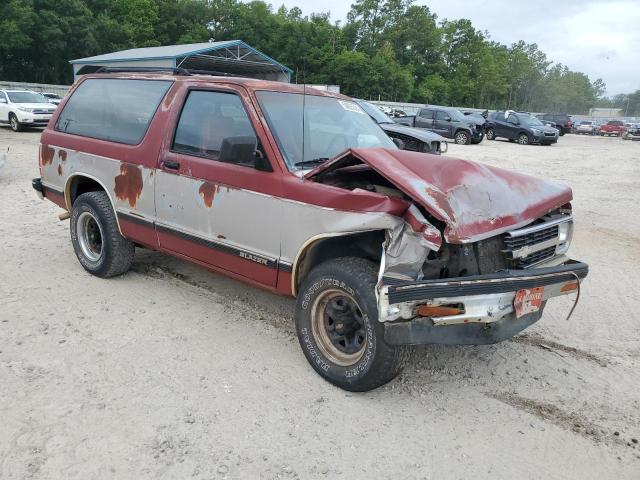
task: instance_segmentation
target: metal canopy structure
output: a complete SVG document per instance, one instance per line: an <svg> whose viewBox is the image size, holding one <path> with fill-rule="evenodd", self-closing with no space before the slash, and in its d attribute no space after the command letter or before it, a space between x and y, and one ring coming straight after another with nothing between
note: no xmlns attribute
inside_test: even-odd
<svg viewBox="0 0 640 480"><path fill-rule="evenodd" d="M73 67L75 76L95 70L101 67L180 67L188 69L230 74L277 81L290 82L292 70L240 40L225 41L132 49L69 61Z"/></svg>

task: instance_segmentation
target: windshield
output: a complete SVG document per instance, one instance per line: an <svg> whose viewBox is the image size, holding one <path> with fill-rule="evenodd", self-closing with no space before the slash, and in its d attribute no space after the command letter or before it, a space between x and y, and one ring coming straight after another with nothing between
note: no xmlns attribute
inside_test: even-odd
<svg viewBox="0 0 640 480"><path fill-rule="evenodd" d="M446 110L446 113L450 116L453 121L460 121L467 122L473 119L470 119L467 117L461 112L458 110L453 109L449 110Z"/></svg>
<svg viewBox="0 0 640 480"><path fill-rule="evenodd" d="M391 118L384 113L384 112L374 105L365 101L359 100L355 102L369 115L379 124L390 123L395 123Z"/></svg>
<svg viewBox="0 0 640 480"><path fill-rule="evenodd" d="M521 122L521 123L525 124L529 126L544 126L544 124L537 118L533 116L529 115L520 115L519 118Z"/></svg>
<svg viewBox="0 0 640 480"><path fill-rule="evenodd" d="M258 91L256 95L263 113L290 170L296 170L313 166L300 164L329 159L350 148L382 147L396 149L395 145L384 132L355 102L329 97L280 92ZM303 104L305 114L303 119Z"/></svg>
<svg viewBox="0 0 640 480"><path fill-rule="evenodd" d="M50 103L48 99L42 95L34 92L7 92L9 99L12 103Z"/></svg>

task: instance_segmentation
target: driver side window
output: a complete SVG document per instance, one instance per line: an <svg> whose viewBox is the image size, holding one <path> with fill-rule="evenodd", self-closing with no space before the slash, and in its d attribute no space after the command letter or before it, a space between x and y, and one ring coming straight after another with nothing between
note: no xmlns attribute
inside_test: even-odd
<svg viewBox="0 0 640 480"><path fill-rule="evenodd" d="M514 125L520 124L518 118L514 115L512 114L511 113L507 119L507 123L508 122Z"/></svg>
<svg viewBox="0 0 640 480"><path fill-rule="evenodd" d="M229 93L195 90L190 92L184 105L176 130L172 150L178 152L250 167L255 167L255 153L258 143L257 137L239 96L234 93Z"/></svg>
<svg viewBox="0 0 640 480"><path fill-rule="evenodd" d="M451 118L447 112L443 111L437 111L436 114L436 120L440 120L447 121L451 119Z"/></svg>

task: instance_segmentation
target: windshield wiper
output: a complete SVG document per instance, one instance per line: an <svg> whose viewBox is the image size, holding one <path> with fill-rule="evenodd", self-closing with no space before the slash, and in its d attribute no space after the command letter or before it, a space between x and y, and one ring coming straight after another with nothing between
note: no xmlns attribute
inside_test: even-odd
<svg viewBox="0 0 640 480"><path fill-rule="evenodd" d="M322 158L318 158L297 162L293 165L297 167L312 166L319 165L325 162L330 159L327 157L320 157Z"/></svg>

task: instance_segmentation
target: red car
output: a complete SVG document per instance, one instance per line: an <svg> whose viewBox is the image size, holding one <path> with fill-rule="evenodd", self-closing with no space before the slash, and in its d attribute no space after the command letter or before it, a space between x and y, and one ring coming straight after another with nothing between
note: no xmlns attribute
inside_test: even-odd
<svg viewBox="0 0 640 480"><path fill-rule="evenodd" d="M600 128L600 136L622 136L626 130L622 121L616 120L612 120L604 124Z"/></svg>
<svg viewBox="0 0 640 480"><path fill-rule="evenodd" d="M155 249L280 294L297 297L295 321L301 347L310 364L325 379L347 390L366 391L388 382L400 372L414 343L486 344L508 339L540 319L547 299L576 291L589 266L566 258L573 229L571 190L566 185L459 159L399 150L379 126L349 97L287 84L250 79L196 75L177 69L171 73L100 73L81 77L59 107L41 138L39 165L41 176L32 182L38 193L69 212L72 245L83 269L102 278L126 273L132 263L136 247Z"/></svg>

